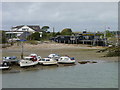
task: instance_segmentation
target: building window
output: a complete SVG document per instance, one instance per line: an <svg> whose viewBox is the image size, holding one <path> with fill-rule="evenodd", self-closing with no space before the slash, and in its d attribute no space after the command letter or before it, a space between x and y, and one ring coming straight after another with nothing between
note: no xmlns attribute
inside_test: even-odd
<svg viewBox="0 0 120 90"><path fill-rule="evenodd" d="M23 31L28 31L30 29L26 28L22 28Z"/></svg>

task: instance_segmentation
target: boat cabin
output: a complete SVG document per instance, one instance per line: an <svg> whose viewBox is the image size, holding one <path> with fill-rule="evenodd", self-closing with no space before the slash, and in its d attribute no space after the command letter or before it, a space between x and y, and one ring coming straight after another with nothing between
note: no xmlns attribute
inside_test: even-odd
<svg viewBox="0 0 120 90"><path fill-rule="evenodd" d="M42 61L50 61L50 58L44 58L42 59L40 60Z"/></svg>
<svg viewBox="0 0 120 90"><path fill-rule="evenodd" d="M24 61L25 60L37 61L37 58L31 57L24 57Z"/></svg>

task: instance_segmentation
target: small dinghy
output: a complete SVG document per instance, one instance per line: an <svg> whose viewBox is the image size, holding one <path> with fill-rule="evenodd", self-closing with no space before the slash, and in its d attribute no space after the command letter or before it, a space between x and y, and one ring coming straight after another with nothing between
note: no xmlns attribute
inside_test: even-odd
<svg viewBox="0 0 120 90"><path fill-rule="evenodd" d="M49 58L44 58L40 60L39 59L39 64L46 65L57 65L57 61L53 59Z"/></svg>
<svg viewBox="0 0 120 90"><path fill-rule="evenodd" d="M65 64L74 64L75 62L75 61L74 57L64 56L63 56L58 59L58 63Z"/></svg>
<svg viewBox="0 0 120 90"><path fill-rule="evenodd" d="M14 64L12 63L17 64L18 64L19 61L16 56L9 56L7 57L3 57L3 62L7 62L9 64Z"/></svg>

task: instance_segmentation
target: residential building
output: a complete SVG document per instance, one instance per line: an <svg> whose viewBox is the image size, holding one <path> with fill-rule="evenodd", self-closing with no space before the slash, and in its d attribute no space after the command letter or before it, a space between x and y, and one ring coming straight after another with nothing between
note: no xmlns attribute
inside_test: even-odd
<svg viewBox="0 0 120 90"><path fill-rule="evenodd" d="M42 30L41 30L39 25L21 25L19 26L15 26L11 28L11 30L6 32L6 34L9 39L12 38L17 38L21 39L22 38L23 40L23 36L26 37L32 34L32 33L39 32L40 33L40 37L42 37ZM26 33L27 31L27 35Z"/></svg>

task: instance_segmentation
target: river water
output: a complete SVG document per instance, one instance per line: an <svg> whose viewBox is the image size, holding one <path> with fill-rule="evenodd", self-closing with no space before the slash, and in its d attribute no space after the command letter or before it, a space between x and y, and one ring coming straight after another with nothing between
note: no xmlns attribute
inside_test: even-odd
<svg viewBox="0 0 120 90"><path fill-rule="evenodd" d="M116 62L102 62L98 63L92 64L87 64L81 65L83 64L78 64L73 66L55 67L53 67L49 66L48 68L37 70L28 71L24 71L17 73L3 73L2 78L2 87L5 88L118 88L118 63Z"/></svg>

